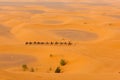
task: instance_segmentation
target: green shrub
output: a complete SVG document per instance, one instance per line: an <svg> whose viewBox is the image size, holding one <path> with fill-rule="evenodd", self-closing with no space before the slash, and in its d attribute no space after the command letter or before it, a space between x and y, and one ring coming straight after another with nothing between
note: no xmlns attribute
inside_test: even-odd
<svg viewBox="0 0 120 80"><path fill-rule="evenodd" d="M57 67L55 71L55 73L61 73L61 68L59 67Z"/></svg>
<svg viewBox="0 0 120 80"><path fill-rule="evenodd" d="M28 66L25 64L22 65L23 71L24 71L28 70Z"/></svg>
<svg viewBox="0 0 120 80"><path fill-rule="evenodd" d="M62 60L61 58L60 63L61 66L65 66L67 63L63 58Z"/></svg>

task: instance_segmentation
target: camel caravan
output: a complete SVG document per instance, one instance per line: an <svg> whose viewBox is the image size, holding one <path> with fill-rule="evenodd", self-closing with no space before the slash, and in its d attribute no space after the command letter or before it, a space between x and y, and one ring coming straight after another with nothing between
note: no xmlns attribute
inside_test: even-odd
<svg viewBox="0 0 120 80"><path fill-rule="evenodd" d="M69 46L73 44L73 43L69 41L67 42L39 42L33 41L35 42L25 42L25 45L69 45Z"/></svg>

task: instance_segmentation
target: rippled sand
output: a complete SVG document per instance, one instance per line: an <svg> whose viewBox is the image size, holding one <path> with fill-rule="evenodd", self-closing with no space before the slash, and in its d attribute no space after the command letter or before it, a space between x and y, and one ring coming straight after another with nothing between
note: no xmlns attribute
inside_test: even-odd
<svg viewBox="0 0 120 80"><path fill-rule="evenodd" d="M75 30L71 30L67 29L69 30L55 30L53 31L55 34L64 38L67 38L71 40L85 41L96 40L98 37L98 35L91 32L83 31Z"/></svg>
<svg viewBox="0 0 120 80"><path fill-rule="evenodd" d="M120 11L119 0L110 1L106 0L83 0L85 1L79 0L75 0L77 1L71 0L57 1L53 0L49 1L35 1L31 0L31 2L26 2L15 0L12 2L7 2L0 0L0 58L0 80L74 80L119 80L120 78L120 55L119 57L120 49L120 15ZM76 45L68 46L52 46L32 45L30 46L23 44L27 41L35 41L56 42L56 41L60 42L71 41ZM55 68L61 65L59 63L61 59L65 59L67 61L67 65L61 67L62 71L62 74L54 74ZM29 68L34 68L35 72L33 73L29 71L24 72L21 67L23 64L27 64Z"/></svg>
<svg viewBox="0 0 120 80"><path fill-rule="evenodd" d="M26 55L14 54L9 54L11 53L7 54L0 54L0 68L8 68L18 66L20 66L24 64L28 64L28 63L36 61L36 59L34 57Z"/></svg>

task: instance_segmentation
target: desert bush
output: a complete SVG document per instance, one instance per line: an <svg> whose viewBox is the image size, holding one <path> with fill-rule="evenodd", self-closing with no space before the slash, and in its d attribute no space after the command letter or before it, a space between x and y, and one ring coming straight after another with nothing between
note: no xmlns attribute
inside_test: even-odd
<svg viewBox="0 0 120 80"><path fill-rule="evenodd" d="M23 71L24 71L28 70L28 66L25 64L22 65Z"/></svg>
<svg viewBox="0 0 120 80"><path fill-rule="evenodd" d="M61 66L65 66L67 63L63 58L62 60L61 58L60 63Z"/></svg>
<svg viewBox="0 0 120 80"><path fill-rule="evenodd" d="M58 67L55 69L55 73L61 73L61 69L62 68Z"/></svg>

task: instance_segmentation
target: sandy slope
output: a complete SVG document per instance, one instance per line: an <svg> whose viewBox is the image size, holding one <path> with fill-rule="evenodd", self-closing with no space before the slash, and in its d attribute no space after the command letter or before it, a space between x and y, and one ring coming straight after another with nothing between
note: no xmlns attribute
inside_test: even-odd
<svg viewBox="0 0 120 80"><path fill-rule="evenodd" d="M119 39L120 33L120 25L119 21L120 19L119 10L119 6L115 6L110 4L108 5L101 3L100 4L91 2L85 2L81 1L81 5L75 3L63 4L52 4L50 3L38 5L34 4L27 4L19 6L5 5L0 5L0 42L1 40L0 49L0 80L74 80L113 80L120 80L120 67L119 69L120 63L120 37ZM27 45L23 44L27 41L50 41L48 42L55 41L71 41L75 44L71 46L64 46L60 45L56 46L46 45ZM67 61L67 65L61 67L63 73L59 74L55 74L54 72L57 66L61 66L59 63L61 59L65 59ZM23 71L21 65L26 64L31 68L33 67L36 71L33 73L29 71ZM50 57L51 53L54 56Z"/></svg>

